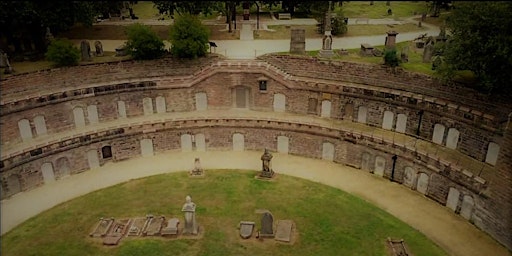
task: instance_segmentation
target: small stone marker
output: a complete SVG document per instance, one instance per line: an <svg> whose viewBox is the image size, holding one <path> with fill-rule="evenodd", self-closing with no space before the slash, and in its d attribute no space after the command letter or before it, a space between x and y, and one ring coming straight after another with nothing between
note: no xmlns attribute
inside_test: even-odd
<svg viewBox="0 0 512 256"><path fill-rule="evenodd" d="M240 224L240 235L243 239L247 239L251 237L252 235L255 223L250 221L241 221Z"/></svg>
<svg viewBox="0 0 512 256"><path fill-rule="evenodd" d="M95 44L94 42L96 56L103 56L104 54L102 43L99 41L95 41Z"/></svg>
<svg viewBox="0 0 512 256"><path fill-rule="evenodd" d="M261 229L259 233L259 236L264 238L267 237L272 238L274 237L273 224L273 215L268 211L264 213L263 214L261 220Z"/></svg>
<svg viewBox="0 0 512 256"><path fill-rule="evenodd" d="M162 224L164 223L165 219L165 217L156 218L155 219L153 215L148 215L145 227L146 227L143 231L143 235L150 236L159 236L162 228Z"/></svg>
<svg viewBox="0 0 512 256"><path fill-rule="evenodd" d="M430 62L432 58L435 48L433 44L432 43L428 43L425 47L423 53L423 62L426 63Z"/></svg>
<svg viewBox="0 0 512 256"><path fill-rule="evenodd" d="M177 235L178 233L178 231L179 219L175 218L171 218L167 223L167 227L163 228L161 232L162 236L169 235Z"/></svg>
<svg viewBox="0 0 512 256"><path fill-rule="evenodd" d="M103 244L106 245L117 245L119 242L126 234L130 225L131 219L121 219L115 221L110 231L103 239Z"/></svg>
<svg viewBox="0 0 512 256"><path fill-rule="evenodd" d="M293 225L293 221L291 220L278 220L276 229L275 238L277 241L290 242L291 240L292 229Z"/></svg>
<svg viewBox="0 0 512 256"><path fill-rule="evenodd" d="M114 221L114 218L109 218L103 219L105 218L100 218L99 222L92 232L90 234L91 237L102 237L106 235L109 231Z"/></svg>
<svg viewBox="0 0 512 256"><path fill-rule="evenodd" d="M144 225L146 222L146 218L134 218L132 221L130 228L128 230L128 236L140 236L142 233L144 226Z"/></svg>

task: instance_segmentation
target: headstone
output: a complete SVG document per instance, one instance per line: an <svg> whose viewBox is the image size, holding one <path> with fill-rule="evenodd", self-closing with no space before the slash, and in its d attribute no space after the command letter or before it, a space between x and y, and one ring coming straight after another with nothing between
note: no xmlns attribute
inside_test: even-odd
<svg viewBox="0 0 512 256"><path fill-rule="evenodd" d="M1 49L0 52L0 68L8 67L7 60L8 62L8 58L7 53L4 53Z"/></svg>
<svg viewBox="0 0 512 256"><path fill-rule="evenodd" d="M373 56L373 51L374 47L372 45L364 43L365 44L361 44L361 48L360 53L362 56Z"/></svg>
<svg viewBox="0 0 512 256"><path fill-rule="evenodd" d="M97 150L94 149L94 150L87 151L87 156L89 167L89 169L94 169L100 167L99 159Z"/></svg>
<svg viewBox="0 0 512 256"><path fill-rule="evenodd" d="M427 192L429 180L429 176L428 175L424 173L420 173L418 178L416 190L421 193L424 194L428 193Z"/></svg>
<svg viewBox="0 0 512 256"><path fill-rule="evenodd" d="M295 54L305 54L305 29L293 28L291 30L290 52L290 53Z"/></svg>
<svg viewBox="0 0 512 256"><path fill-rule="evenodd" d="M261 155L262 165L262 170L260 174L260 177L268 178L272 178L274 175L275 174L271 166L271 160L273 157L271 153L270 153L268 149L265 149L265 150L262 156Z"/></svg>
<svg viewBox="0 0 512 256"><path fill-rule="evenodd" d="M362 123L364 123L364 125L367 121L367 108L364 106L360 106L358 109L358 115L357 122Z"/></svg>
<svg viewBox="0 0 512 256"><path fill-rule="evenodd" d="M331 101L327 100L323 100L321 103L321 117L325 117L330 118L331 116Z"/></svg>
<svg viewBox="0 0 512 256"><path fill-rule="evenodd" d="M398 132L403 133L405 133L406 129L407 120L407 116L404 114L398 114L397 117L396 126L395 130Z"/></svg>
<svg viewBox="0 0 512 256"><path fill-rule="evenodd" d="M152 139L143 139L140 141L141 153L141 154L143 157L148 156L153 156L154 152L153 151L153 144Z"/></svg>
<svg viewBox="0 0 512 256"><path fill-rule="evenodd" d="M329 7L324 20L324 36L322 42L322 48L319 52L319 56L322 57L330 58L334 56L334 53L332 49L332 40L333 40L331 32L332 31L331 24L331 11L330 4L329 2Z"/></svg>
<svg viewBox="0 0 512 256"><path fill-rule="evenodd" d="M43 163L41 167L41 171L43 178L45 184L47 184L55 182L55 176L52 164L50 163Z"/></svg>
<svg viewBox="0 0 512 256"><path fill-rule="evenodd" d="M184 217L185 221L183 231L182 233L185 235L197 235L199 230L198 224L196 221L195 216L196 204L192 202L191 197L187 195L186 197L186 201L182 208L182 212L184 212Z"/></svg>
<svg viewBox="0 0 512 256"><path fill-rule="evenodd" d="M81 53L82 61L90 61L92 57L91 53L90 44L87 40L83 40L82 42L81 40Z"/></svg>
<svg viewBox="0 0 512 256"><path fill-rule="evenodd" d="M88 119L90 124L95 124L99 122L97 106L95 105L89 105L88 107L87 105Z"/></svg>
<svg viewBox="0 0 512 256"><path fill-rule="evenodd" d="M273 216L270 212L266 211L268 212L264 212L261 219L261 229L259 233L259 236L265 238L265 237L269 237L273 238L274 237L273 224Z"/></svg>
<svg viewBox="0 0 512 256"><path fill-rule="evenodd" d="M22 119L18 121L18 125L21 137L23 141L33 138L32 131L29 120L25 119Z"/></svg>
<svg viewBox="0 0 512 256"><path fill-rule="evenodd" d="M370 155L368 153L364 152L363 154L362 152L361 169L364 170L369 171L370 169Z"/></svg>
<svg viewBox="0 0 512 256"><path fill-rule="evenodd" d="M423 62L426 63L431 61L434 51L434 45L432 43L428 43L424 48L423 53Z"/></svg>
<svg viewBox="0 0 512 256"><path fill-rule="evenodd" d="M206 93L202 92L195 94L196 108L197 111L207 110L207 97Z"/></svg>
<svg viewBox="0 0 512 256"><path fill-rule="evenodd" d="M446 140L446 147L452 149L456 149L459 139L460 132L456 129L454 128L449 128Z"/></svg>
<svg viewBox="0 0 512 256"><path fill-rule="evenodd" d="M324 142L322 145L322 159L330 161L333 161L334 159L334 155L335 151L334 146L332 143L328 142Z"/></svg>
<svg viewBox="0 0 512 256"><path fill-rule="evenodd" d="M239 230L240 235L243 239L247 239L251 237L252 235L255 223L250 221L241 221L240 224L240 232Z"/></svg>
<svg viewBox="0 0 512 256"><path fill-rule="evenodd" d="M459 203L460 191L452 187L449 190L449 191L447 199L446 206L455 212L457 209Z"/></svg>
<svg viewBox="0 0 512 256"><path fill-rule="evenodd" d="M50 44L53 39L54 41L54 37L52 33L51 32L49 27L46 27L45 39L47 44Z"/></svg>
<svg viewBox="0 0 512 256"><path fill-rule="evenodd" d="M406 63L407 61L408 63L409 51L409 47L407 46L402 48L400 56L401 56L401 61Z"/></svg>
<svg viewBox="0 0 512 256"><path fill-rule="evenodd" d="M47 129L44 116L40 115L34 118L34 123L37 136L38 135L42 135L47 134Z"/></svg>
<svg viewBox="0 0 512 256"><path fill-rule="evenodd" d="M172 218L168 220L167 224L168 225L161 230L161 234L162 236L171 235L177 235L178 233L178 231L179 219L175 218Z"/></svg>
<svg viewBox="0 0 512 256"><path fill-rule="evenodd" d="M144 98L143 99L143 109L144 115L152 115L153 113L153 106L152 99L148 97Z"/></svg>
<svg viewBox="0 0 512 256"><path fill-rule="evenodd" d="M120 57L128 55L128 47L127 49L126 45L122 45L115 48L116 55L114 55Z"/></svg>
<svg viewBox="0 0 512 256"><path fill-rule="evenodd" d="M440 145L444 144L441 142L443 142L445 129L444 125L440 124L435 124L434 127L433 135L432 140L435 143Z"/></svg>
<svg viewBox="0 0 512 256"><path fill-rule="evenodd" d="M490 142L488 146L487 154L486 155L485 162L490 164L492 165L496 165L500 149L500 147L497 143L491 142Z"/></svg>
<svg viewBox="0 0 512 256"><path fill-rule="evenodd" d="M278 136L277 139L277 149L278 153L282 153L287 154L289 153L289 138L285 136Z"/></svg>
<svg viewBox="0 0 512 256"><path fill-rule="evenodd" d="M285 95L281 94L274 94L273 107L274 111L277 112L285 112L286 100L286 99Z"/></svg>
<svg viewBox="0 0 512 256"><path fill-rule="evenodd" d="M203 134L196 134L195 136L194 134L195 146L196 151L203 152L207 151L206 150L206 142L205 135Z"/></svg>
<svg viewBox="0 0 512 256"><path fill-rule="evenodd" d="M390 111L385 111L384 114L383 119L382 128L387 130L391 130L393 126L394 117L394 113Z"/></svg>
<svg viewBox="0 0 512 256"><path fill-rule="evenodd" d="M465 195L463 198L461 206L460 215L465 218L465 219L470 220L472 216L474 205L474 201L472 197L468 195Z"/></svg>
<svg viewBox="0 0 512 256"><path fill-rule="evenodd" d="M278 241L286 242L290 242L291 240L292 231L293 225L293 221L291 220L278 220L275 235L275 239Z"/></svg>
<svg viewBox="0 0 512 256"><path fill-rule="evenodd" d="M103 56L104 54L102 43L99 41L95 41L95 44L94 42L96 56Z"/></svg>
<svg viewBox="0 0 512 256"><path fill-rule="evenodd" d="M375 159L375 165L374 174L375 174L382 177L383 175L384 177L385 166L386 162L385 158L381 156L377 156Z"/></svg>
<svg viewBox="0 0 512 256"><path fill-rule="evenodd" d="M202 166L201 168L200 158L195 158L194 163L194 168L190 173L191 176L202 176L204 173Z"/></svg>
<svg viewBox="0 0 512 256"><path fill-rule="evenodd" d="M126 106L124 101L119 101L117 102L118 104L118 114L120 118L126 118L127 116L126 110Z"/></svg>
<svg viewBox="0 0 512 256"><path fill-rule="evenodd" d="M413 168L408 166L404 168L403 185L410 188L411 188L414 182L415 172Z"/></svg>
<svg viewBox="0 0 512 256"><path fill-rule="evenodd" d="M244 135L239 133L235 133L234 135L233 133L233 151L244 151L245 147L244 142Z"/></svg>
<svg viewBox="0 0 512 256"><path fill-rule="evenodd" d="M114 218L100 218L100 219L98 223L91 233L90 232L89 236L94 237L103 237L107 234L114 222Z"/></svg>
<svg viewBox="0 0 512 256"><path fill-rule="evenodd" d="M385 47L389 49L392 48L394 48L396 43L396 37L399 33L395 31L389 31L385 33L387 33L387 36L385 42Z"/></svg>

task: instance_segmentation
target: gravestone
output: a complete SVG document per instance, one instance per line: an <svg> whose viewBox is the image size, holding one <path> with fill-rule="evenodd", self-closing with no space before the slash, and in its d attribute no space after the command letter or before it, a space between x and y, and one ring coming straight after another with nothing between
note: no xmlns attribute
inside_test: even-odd
<svg viewBox="0 0 512 256"><path fill-rule="evenodd" d="M189 134L182 134L180 138L181 142L181 146L182 152L191 152L192 150L192 136Z"/></svg>
<svg viewBox="0 0 512 256"><path fill-rule="evenodd" d="M81 107L77 107L73 109L73 113L74 117L75 125L77 128L80 127L84 127L85 125L85 118L83 109Z"/></svg>
<svg viewBox="0 0 512 256"><path fill-rule="evenodd" d="M324 35L322 41L322 48L319 52L319 56L321 57L330 58L334 56L334 52L332 49L332 42L333 40L331 32L332 31L331 24L331 16L330 7L329 7L324 20Z"/></svg>
<svg viewBox="0 0 512 256"><path fill-rule="evenodd" d="M157 236L161 235L161 231L163 224L165 221L165 217L163 216L156 218L152 215L148 215L146 223L144 228L142 232L144 236Z"/></svg>
<svg viewBox="0 0 512 256"><path fill-rule="evenodd" d="M397 117L396 126L395 130L398 132L403 133L405 133L406 129L407 120L407 116L404 114L398 114Z"/></svg>
<svg viewBox="0 0 512 256"><path fill-rule="evenodd" d="M91 150L87 151L87 157L88 161L89 169L94 169L100 167L99 159L97 150L93 149L95 150Z"/></svg>
<svg viewBox="0 0 512 256"><path fill-rule="evenodd" d="M156 102L156 109L157 113L165 113L166 111L166 107L165 98L162 96L157 96L155 100Z"/></svg>
<svg viewBox="0 0 512 256"><path fill-rule="evenodd" d="M251 237L252 235L255 224L254 222L248 221L241 221L239 225L240 225L240 229L239 233L240 235L243 239L247 239Z"/></svg>
<svg viewBox="0 0 512 256"><path fill-rule="evenodd" d="M81 40L81 53L82 61L90 61L92 58L90 44L87 40L83 40L82 42Z"/></svg>
<svg viewBox="0 0 512 256"><path fill-rule="evenodd" d="M487 154L486 155L485 162L490 164L492 165L496 165L500 149L500 147L497 143L491 142L490 142L488 146Z"/></svg>
<svg viewBox="0 0 512 256"><path fill-rule="evenodd" d="M408 46L401 48L401 55L400 53L401 61L406 63L407 61L408 63L409 53L409 48Z"/></svg>
<svg viewBox="0 0 512 256"><path fill-rule="evenodd" d="M115 48L116 55L114 55L120 57L128 55L128 49L126 45L122 45Z"/></svg>
<svg viewBox="0 0 512 256"><path fill-rule="evenodd" d="M364 152L362 155L361 165L361 169L364 170L369 171L370 169L370 155L368 153Z"/></svg>
<svg viewBox="0 0 512 256"><path fill-rule="evenodd" d="M147 221L147 218L144 218L141 217L137 218L133 218L130 227L129 227L127 236L139 236L141 235Z"/></svg>
<svg viewBox="0 0 512 256"><path fill-rule="evenodd" d="M459 139L460 132L456 129L454 128L450 128L448 131L446 142L446 147L452 149L456 149Z"/></svg>
<svg viewBox="0 0 512 256"><path fill-rule="evenodd" d="M144 115L152 115L153 113L153 108L152 99L148 97L144 98L143 99L143 109Z"/></svg>
<svg viewBox="0 0 512 256"><path fill-rule="evenodd" d="M245 147L244 142L244 135L239 133L235 133L234 135L233 133L233 151L244 151Z"/></svg>
<svg viewBox="0 0 512 256"><path fill-rule="evenodd" d="M38 135L42 135L47 134L47 129L44 116L40 115L34 118L34 123L37 136Z"/></svg>
<svg viewBox="0 0 512 256"><path fill-rule="evenodd" d="M33 138L32 131L29 120L25 119L22 119L18 121L18 125L21 137L23 141Z"/></svg>
<svg viewBox="0 0 512 256"><path fill-rule="evenodd" d="M360 106L358 109L358 115L357 122L361 123L365 123L364 124L367 122L367 108L363 106Z"/></svg>
<svg viewBox="0 0 512 256"><path fill-rule="evenodd" d="M46 39L47 44L50 44L51 41L54 40L54 37L52 33L51 32L49 27L46 27L45 39Z"/></svg>
<svg viewBox="0 0 512 256"><path fill-rule="evenodd" d="M197 235L199 231L199 227L197 222L196 221L195 216L196 204L192 202L191 197L187 195L186 197L186 201L182 208L182 212L184 212L184 217L185 221L183 230L182 234L187 235Z"/></svg>
<svg viewBox="0 0 512 256"><path fill-rule="evenodd" d="M194 163L194 168L190 173L191 176L203 176L204 172L202 166L201 168L200 158L195 158Z"/></svg>
<svg viewBox="0 0 512 256"><path fill-rule="evenodd" d="M89 105L88 107L87 105L88 119L90 124L95 124L99 122L97 107L96 105Z"/></svg>
<svg viewBox="0 0 512 256"><path fill-rule="evenodd" d="M277 139L277 149L278 153L283 153L288 154L289 152L289 138L285 136L278 136Z"/></svg>
<svg viewBox="0 0 512 256"><path fill-rule="evenodd" d="M114 218L105 218L101 217L98 223L93 230L89 235L91 237L104 237L108 233L114 222Z"/></svg>
<svg viewBox="0 0 512 256"><path fill-rule="evenodd" d="M153 156L154 152L153 151L153 144L152 139L143 139L140 141L141 153L141 154L143 157L148 156Z"/></svg>
<svg viewBox="0 0 512 256"><path fill-rule="evenodd" d="M265 150L262 156L261 155L262 165L262 170L259 176L261 177L268 178L272 178L274 175L275 174L273 170L272 171L271 160L273 157L272 155L267 148Z"/></svg>
<svg viewBox="0 0 512 256"><path fill-rule="evenodd" d="M464 218L468 220L470 220L473 212L474 205L474 201L472 197L468 195L465 195L463 198L461 206L460 215Z"/></svg>
<svg viewBox="0 0 512 256"><path fill-rule="evenodd" d="M416 190L421 193L424 194L428 193L427 192L429 180L429 176L428 175L424 173L420 173L418 179L417 183L417 187Z"/></svg>
<svg viewBox="0 0 512 256"><path fill-rule="evenodd" d="M434 43L429 43L425 45L423 52L423 59L422 59L424 63L430 62L432 58L435 48L433 44Z"/></svg>
<svg viewBox="0 0 512 256"><path fill-rule="evenodd" d="M273 216L270 212L266 211L268 212L264 212L261 219L261 229L259 233L259 237L266 238L272 238L274 237L273 224Z"/></svg>
<svg viewBox="0 0 512 256"><path fill-rule="evenodd" d="M206 93L202 92L195 94L196 108L197 111L207 110L207 97Z"/></svg>
<svg viewBox="0 0 512 256"><path fill-rule="evenodd" d="M447 199L446 206L455 212L457 209L459 201L460 194L459 190L456 189L452 187L449 190L449 191Z"/></svg>
<svg viewBox="0 0 512 256"><path fill-rule="evenodd" d="M292 231L293 225L293 221L291 220L278 220L275 235L275 240L285 242L290 242L291 240Z"/></svg>
<svg viewBox="0 0 512 256"><path fill-rule="evenodd" d="M207 151L206 150L206 142L205 135L203 134L196 134L195 136L194 134L195 144L196 148L195 146L196 151L203 152Z"/></svg>
<svg viewBox="0 0 512 256"><path fill-rule="evenodd" d="M387 36L385 42L385 47L388 49L394 48L396 44L396 37L399 33L395 31L389 31L385 33L387 33Z"/></svg>
<svg viewBox="0 0 512 256"><path fill-rule="evenodd" d="M441 124L435 124L433 134L432 141L437 144L442 145L443 140L444 138L445 126Z"/></svg>
<svg viewBox="0 0 512 256"><path fill-rule="evenodd" d="M8 67L8 58L7 53L4 53L1 49L0 51L0 68L3 68Z"/></svg>
<svg viewBox="0 0 512 256"><path fill-rule="evenodd" d="M321 103L321 117L325 117L330 118L331 116L331 101L327 100L323 100Z"/></svg>
<svg viewBox="0 0 512 256"><path fill-rule="evenodd" d="M384 114L382 126L382 128L387 130L391 130L393 126L394 117L394 113L390 111L385 111Z"/></svg>
<svg viewBox="0 0 512 256"><path fill-rule="evenodd" d="M375 165L374 174L375 174L382 177L383 175L384 177L385 166L386 162L385 158L381 156L377 156L375 159Z"/></svg>
<svg viewBox="0 0 512 256"><path fill-rule="evenodd" d="M334 159L334 155L335 151L334 146L333 144L328 142L324 142L322 145L322 159L330 161L333 161Z"/></svg>
<svg viewBox="0 0 512 256"><path fill-rule="evenodd" d="M290 53L295 54L305 54L305 29L293 28L291 30L290 52Z"/></svg>
<svg viewBox="0 0 512 256"><path fill-rule="evenodd" d="M413 186L414 181L415 173L414 169L408 166L406 167L405 167L403 179L403 185L410 188Z"/></svg>
<svg viewBox="0 0 512 256"><path fill-rule="evenodd" d="M95 44L94 42L96 56L103 56L104 54L102 43L99 41L95 41Z"/></svg>
<svg viewBox="0 0 512 256"><path fill-rule="evenodd" d="M373 52L374 48L372 45L364 43L365 44L361 44L360 55L363 56L373 56Z"/></svg>
<svg viewBox="0 0 512 256"><path fill-rule="evenodd" d="M43 178L45 184L47 184L55 182L55 176L52 164L50 163L43 163L41 167L41 171Z"/></svg>
<svg viewBox="0 0 512 256"><path fill-rule="evenodd" d="M273 107L274 111L277 112L285 112L286 99L285 95L281 94L274 94Z"/></svg>
<svg viewBox="0 0 512 256"><path fill-rule="evenodd" d="M119 101L117 102L118 108L118 114L120 118L126 118L127 116L126 110L126 106L124 101Z"/></svg>
<svg viewBox="0 0 512 256"><path fill-rule="evenodd" d="M178 231L179 219L175 218L172 218L168 220L167 224L168 225L161 230L161 234L162 236L171 235L177 235L178 233Z"/></svg>

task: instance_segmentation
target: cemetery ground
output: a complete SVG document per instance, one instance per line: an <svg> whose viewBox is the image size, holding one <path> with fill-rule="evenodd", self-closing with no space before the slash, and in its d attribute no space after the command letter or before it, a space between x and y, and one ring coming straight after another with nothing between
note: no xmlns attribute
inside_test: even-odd
<svg viewBox="0 0 512 256"><path fill-rule="evenodd" d="M2 237L2 255L52 255L387 255L386 238L404 239L412 255L447 255L441 249L422 234L384 211L360 199L338 189L310 181L280 174L272 182L255 179L256 171L228 170L206 170L205 178L190 178L186 172L159 175L133 180L91 193L61 204L30 219ZM136 238L123 238L117 246L104 246L98 241L88 235L101 217L143 217L147 214L183 219L182 206L186 195L190 195L196 204L196 219L205 232L200 238L192 239L152 237ZM266 209L272 212L275 220L289 219L294 221L296 229L290 244L269 239L259 240L254 235L246 240L240 239L238 227L239 221L255 221L255 231L259 229L261 215L255 212L260 209Z"/></svg>

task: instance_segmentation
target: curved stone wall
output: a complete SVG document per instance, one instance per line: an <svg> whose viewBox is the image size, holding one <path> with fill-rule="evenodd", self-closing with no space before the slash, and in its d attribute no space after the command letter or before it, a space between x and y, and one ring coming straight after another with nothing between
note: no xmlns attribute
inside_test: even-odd
<svg viewBox="0 0 512 256"><path fill-rule="evenodd" d="M382 67L305 58L268 55L258 60L240 61L211 58L192 61L163 60L139 62L133 61L59 69L15 76L2 80L1 117L1 147L2 198L6 200L14 194L56 181L63 177L98 167L109 161L120 161L133 157L151 155L171 150L261 150L265 148L280 152L328 160L356 167L402 184L444 205L485 231L510 248L510 215L511 201L510 150L506 140L511 138L506 116L512 111L509 101L500 100L486 102L484 97L465 89L442 86L429 77L400 71L394 73Z"/></svg>

